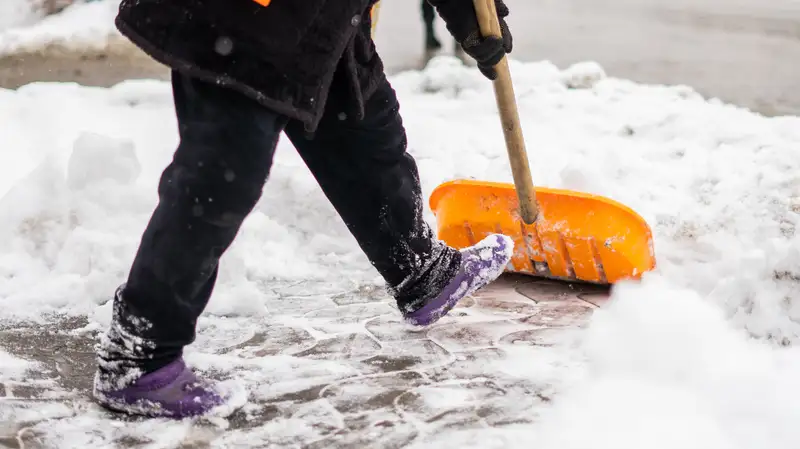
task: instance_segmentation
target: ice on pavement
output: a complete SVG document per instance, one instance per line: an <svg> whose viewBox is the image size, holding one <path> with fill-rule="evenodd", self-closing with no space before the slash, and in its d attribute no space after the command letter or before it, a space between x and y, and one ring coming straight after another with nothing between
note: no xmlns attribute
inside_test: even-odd
<svg viewBox="0 0 800 449"><path fill-rule="evenodd" d="M31 370L35 369L35 364L29 361L23 360L8 353L0 348L0 365L3 369L0 369L0 382L16 381L21 379Z"/></svg>
<svg viewBox="0 0 800 449"><path fill-rule="evenodd" d="M535 183L539 185L588 191L623 202L644 216L653 228L659 267L639 284L618 286L609 305L596 312L588 329L565 332L559 345L544 347L499 345L508 357L471 362L463 357L452 368L473 379L469 385L441 383L431 386L409 372L402 378L411 392L394 401L395 411L407 418L402 424L386 421L385 412L364 399L388 388L382 376L351 379L352 360L379 343L363 335L366 319L386 320L397 312L341 293L379 294L382 284L288 142L282 139L264 196L223 261L218 285L187 360L200 368L244 379L252 397L271 399L299 395L316 385L328 384L315 400L279 418L251 417L257 425L218 435L210 447L300 446L318 441L342 428L340 408L359 412L378 446L508 448L535 446L542 449L601 448L794 449L800 437L800 355L793 345L800 336L800 243L796 231L800 209L800 117L766 118L743 109L703 99L687 86L647 86L605 77L601 67L590 63L562 70L548 63L511 63ZM111 294L126 274L141 233L156 202L156 184L178 141L168 82L129 81L108 89L37 83L15 91L0 90L0 301L3 322L48 321L53 317L89 317L88 334L107 324ZM509 182L511 178L491 85L476 71L443 57L424 70L392 76L409 136L409 149L419 163L426 198L438 183L460 177ZM139 422L116 427L84 398L74 409L49 411L60 419L38 423L34 430L54 447L100 447L113 439L157 437L159 447L174 447L198 437L187 423ZM440 411L488 405L528 421L438 427L425 421ZM449 357L440 347L415 341L389 320L380 326L383 341L431 366ZM247 341L264 342L246 359L214 352L214 348L247 347ZM1 353L0 378L19 375L22 364ZM548 401L537 400L523 386L534 383L548 391ZM332 299L354 316L325 314ZM468 315L462 318L478 329L483 321ZM312 343L327 335L326 344L310 350Z"/></svg>

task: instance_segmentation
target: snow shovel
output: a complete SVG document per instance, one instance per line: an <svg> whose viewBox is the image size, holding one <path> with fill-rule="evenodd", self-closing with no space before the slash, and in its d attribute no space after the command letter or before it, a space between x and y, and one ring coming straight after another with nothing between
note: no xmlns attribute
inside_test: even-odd
<svg viewBox="0 0 800 449"><path fill-rule="evenodd" d="M514 184L465 180L451 181L438 186L430 196L430 206L436 218L438 238L457 248L471 246L490 233L502 233L515 240L515 253L506 271L560 280L601 284L612 284L625 279L638 279L645 272L656 267L651 231L644 219L628 207L605 197L566 190L534 187L530 170L507 59L505 57L495 66L498 77L493 83L512 172ZM501 31L494 0L473 0L483 35L501 37Z"/></svg>

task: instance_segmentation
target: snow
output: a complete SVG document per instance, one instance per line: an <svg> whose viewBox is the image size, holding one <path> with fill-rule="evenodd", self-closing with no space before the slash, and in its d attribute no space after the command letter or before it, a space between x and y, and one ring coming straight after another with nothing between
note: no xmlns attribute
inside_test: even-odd
<svg viewBox="0 0 800 449"><path fill-rule="evenodd" d="M800 396L800 389L795 380L800 373L800 359L796 348L776 349L751 339L725 319L722 310L690 291L672 288L664 281L651 281L638 286L626 286L617 293L617 299L596 315L591 326L583 337L587 364L584 379L571 387L550 410L546 411L540 424L539 447L571 449L590 446L599 448L668 447L703 448L791 447L800 435L793 423L800 417L800 407L794 399Z"/></svg>
<svg viewBox="0 0 800 449"><path fill-rule="evenodd" d="M3 0L0 10L0 57L25 52L36 52L46 48L59 48L66 51L79 49L83 51L91 49L103 49L116 42L121 41L121 37L114 24L114 19L118 10L119 0L99 0L87 3L76 2L59 13L42 18L31 23L33 19L39 19L38 15L30 11L30 0Z"/></svg>
<svg viewBox="0 0 800 449"><path fill-rule="evenodd" d="M31 370L36 368L35 364L29 361L21 359L12 355L0 348L0 367L3 367L0 371L0 382L16 381L21 379Z"/></svg>
<svg viewBox="0 0 800 449"><path fill-rule="evenodd" d="M28 24L37 17L33 10L30 0L4 0L0 5L0 32L10 28Z"/></svg>
<svg viewBox="0 0 800 449"><path fill-rule="evenodd" d="M581 190L618 200L640 213L653 227L658 268L640 283L617 286L610 304L597 311L587 329L564 330L547 347L501 345L509 357L478 362L456 359L469 383L428 385L408 379L408 390L391 404L407 421L387 431L371 427L376 442L396 443L395 436L417 432L409 447L529 447L532 440L541 449L614 448L791 449L799 438L800 358L794 345L800 336L800 243L796 231L800 210L800 117L767 117L701 97L687 86L649 86L607 77L600 66L590 62L561 70L547 62L511 63L535 183L543 186ZM329 384L319 398L280 416L249 428L232 431L156 420L117 427L95 408L48 409L58 419L33 425L46 442L68 442L74 447L99 446L119 437L148 442L157 437L159 448L213 439L211 447L309 444L345 427L337 408L357 407L375 423L385 418L365 400L386 387L380 375L353 379L351 360L362 360L377 343L369 338L331 340L311 356L302 356L316 338L363 331L369 320L398 313L378 307L349 307L355 317L324 314L337 294L383 286L289 143L282 139L265 193L223 261L218 285L187 360L200 369L242 379L253 401L299 395L318 384ZM124 278L155 202L157 181L178 142L168 82L128 81L108 89L62 84L32 84L15 91L0 90L0 264L0 320L8 324L28 320L47 323L52 315L89 317L89 330L106 327L111 312L108 301ZM409 150L418 161L426 198L438 183L460 177L499 181L511 180L491 86L478 72L448 58L439 58L425 70L392 76L409 136ZM442 428L425 421L443 411L488 405L530 418L533 423ZM413 354L432 366L454 356L437 353L390 321L383 326L382 350ZM212 350L282 333L282 325L309 329L286 342L268 343L247 359ZM487 316L446 317L449 323L467 322L488 334L509 332ZM0 380L19 378L29 364L0 352ZM546 403L512 389L532 382L553 397ZM502 395L486 379L506 380ZM24 416L21 407L0 416ZM100 12L107 3L89 5Z"/></svg>

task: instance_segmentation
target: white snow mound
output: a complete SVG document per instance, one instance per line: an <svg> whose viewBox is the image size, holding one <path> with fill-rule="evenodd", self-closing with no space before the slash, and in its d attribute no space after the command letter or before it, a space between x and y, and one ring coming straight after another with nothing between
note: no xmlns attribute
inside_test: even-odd
<svg viewBox="0 0 800 449"><path fill-rule="evenodd" d="M640 283L617 286L612 304L597 314L588 329L577 331L534 364L530 351L508 348L512 358L482 370L544 381L557 395L552 406L543 410L535 426L453 430L414 443L418 447L448 447L463 441L465 447L529 447L531 440L543 449L614 448L794 449L798 440L800 358L792 345L800 336L800 240L796 233L800 210L800 117L770 118L704 98L685 86L647 86L608 77L592 63L563 71L549 63L511 63L535 183L551 187L577 189L614 198L639 212L653 228L659 268ZM178 140L169 83L137 80L106 89L39 83L14 91L0 90L0 241L0 302L5 320L40 319L49 312L106 319L113 289L123 281L155 202L159 175L169 162ZM264 195L223 261L217 287L207 317L260 318L276 300L261 292L268 286L309 279L324 281L329 292L375 284L375 273L289 143L283 138ZM438 183L455 178L512 181L491 85L476 71L448 58L439 58L425 71L399 74L390 79L399 95L411 153L418 161L426 198ZM280 432L314 435L299 419ZM307 414L329 422L325 403ZM310 294L291 303L299 308L315 300ZM440 401L456 401L460 396L443 394ZM86 417L84 431L97 423Z"/></svg>
<svg viewBox="0 0 800 449"><path fill-rule="evenodd" d="M34 53L44 49L57 47L65 51L74 50L105 49L111 41L121 37L114 24L114 20L118 10L119 0L101 0L89 3L77 2L60 12L30 23L33 18L38 18L24 5L19 5L19 0L3 0L4 6L0 7L0 17L4 9L12 9L9 14L6 27L0 26L0 57L20 53Z"/></svg>

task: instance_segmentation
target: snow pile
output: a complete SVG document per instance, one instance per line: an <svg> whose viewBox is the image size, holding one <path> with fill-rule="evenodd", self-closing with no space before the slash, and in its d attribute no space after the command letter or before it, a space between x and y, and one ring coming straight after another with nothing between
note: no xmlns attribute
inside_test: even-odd
<svg viewBox="0 0 800 449"><path fill-rule="evenodd" d="M24 25L38 17L33 10L31 0L3 0L0 4L0 32L10 28Z"/></svg>
<svg viewBox="0 0 800 449"><path fill-rule="evenodd" d="M104 49L116 40L122 40L114 25L114 21L120 1L115 0L100 0L88 3L75 3L57 14L45 17L31 24L31 19L39 17L29 12L29 2L20 0L3 0L0 9L0 20L7 21L5 28L0 21L0 56L12 55L17 53L34 52L47 48L51 49L57 47L64 51L77 50L82 51ZM6 8L8 15L4 14Z"/></svg>
<svg viewBox="0 0 800 449"><path fill-rule="evenodd" d="M73 85L32 84L16 91L0 91L2 100L1 121L11 125L0 128L0 167L0 296L7 306L3 318L36 319L45 313L86 315L110 298L116 285L123 282L143 230L157 199L157 183L162 169L169 163L177 141L169 84L145 81L125 83L113 89L83 88ZM276 277L279 284L304 279L340 278L339 284L351 286L360 273L370 279L376 278L344 226L316 186L299 157L292 153L279 158L281 167L276 169L259 207L242 228L243 235L230 251L220 274L221 287L209 310L225 315L257 313L264 291L255 286ZM40 129L46 123L47 133Z"/></svg>
<svg viewBox="0 0 800 449"><path fill-rule="evenodd" d="M113 183L125 185L133 183L140 173L141 169L131 141L118 142L101 135L83 134L75 142L74 149L67 168L68 177L67 181L70 188L76 190L86 188L96 188L98 184L106 180Z"/></svg>
<svg viewBox="0 0 800 449"><path fill-rule="evenodd" d="M576 189L611 197L637 210L653 227L659 267L639 284L618 286L612 305L598 313L588 329L564 335L564 344L545 349L504 347L510 358L474 366L475 377L501 375L547 382L555 396L551 407L538 409L538 424L433 432L413 447L527 447L535 439L539 448L664 448L742 449L751 447L794 448L798 439L800 358L793 347L774 343L794 343L800 335L800 243L795 230L800 210L800 117L768 118L705 98L686 87L647 86L605 77L601 67L588 63L562 71L548 63L514 63L512 69L535 182L544 186ZM4 320L41 319L48 313L91 316L91 320L107 324L108 300L125 276L142 231L157 200L156 187L161 170L168 164L177 141L169 83L136 81L105 89L39 84L0 93L0 227L0 300ZM296 281L306 282L302 296L294 290L291 305L308 314L325 302L315 296L382 284L286 139L279 146L272 175L258 206L223 259L219 283L203 323L200 346L214 344L215 327L225 317L242 329L265 329L302 320L313 324L313 316L270 315L270 310ZM511 178L491 85L476 71L444 57L425 70L392 77L409 135L409 150L418 160L426 198L439 182L461 177L510 182ZM305 427L305 417L276 432L315 436L319 429L341 426L322 400L297 416L313 416L322 427ZM463 391L430 391L431 409L468 401ZM211 366L237 366L232 359L194 353L191 361ZM318 365L309 366L315 377L340 378L345 367L333 363L317 375ZM276 393L267 386L291 376L273 366L274 374L257 393L266 396ZM69 421L89 431L98 422L88 415ZM512 390L502 399L509 408L521 399ZM234 433L225 438L249 440L247 434ZM183 434L178 424L167 433Z"/></svg>
<svg viewBox="0 0 800 449"><path fill-rule="evenodd" d="M662 282L650 281L640 286L627 286L618 292L616 301L595 316L592 325L582 337L588 363L582 381L574 383L555 403L553 408L545 411L537 428L537 446L546 449L608 448L623 449L639 447L725 449L763 447L792 448L800 437L800 430L794 425L800 417L800 406L795 399L800 397L800 387L796 380L800 374L800 351L796 348L776 349L752 339L726 321L720 310L692 292L676 290Z"/></svg>

